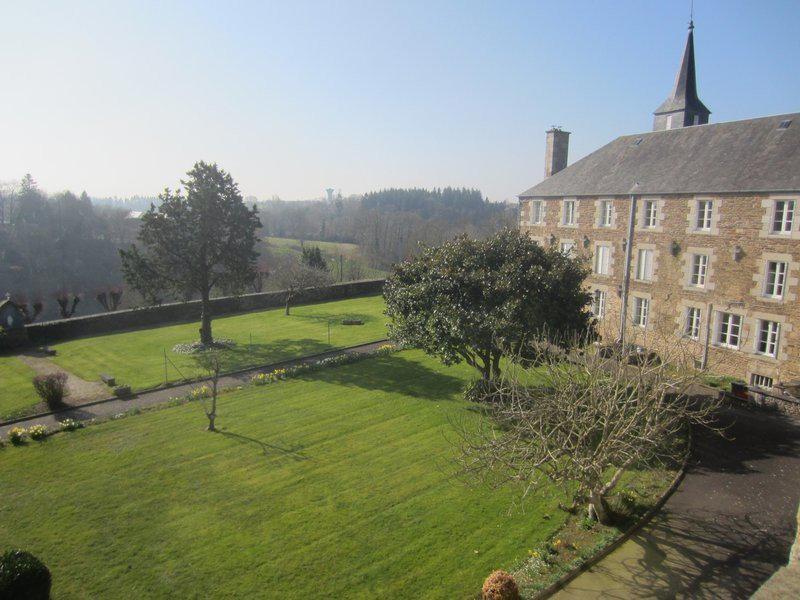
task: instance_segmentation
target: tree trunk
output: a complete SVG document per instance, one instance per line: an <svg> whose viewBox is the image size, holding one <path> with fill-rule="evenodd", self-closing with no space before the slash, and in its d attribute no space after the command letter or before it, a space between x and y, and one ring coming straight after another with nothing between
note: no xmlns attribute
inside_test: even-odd
<svg viewBox="0 0 800 600"><path fill-rule="evenodd" d="M285 315L288 316L290 315L290 303L291 297L287 294L286 298L285 307Z"/></svg>
<svg viewBox="0 0 800 600"><path fill-rule="evenodd" d="M215 377L212 384L212 391L211 410L207 413L209 421L208 430L213 432L217 430L215 430L216 405L217 395L217 381Z"/></svg>
<svg viewBox="0 0 800 600"><path fill-rule="evenodd" d="M603 525L609 525L611 522L611 516L604 496L597 492L593 491L590 493L589 504L589 517L596 520Z"/></svg>
<svg viewBox="0 0 800 600"><path fill-rule="evenodd" d="M211 345L213 342L211 323L211 317L209 295L209 291L203 291L201 299L201 317L200 340L204 345Z"/></svg>

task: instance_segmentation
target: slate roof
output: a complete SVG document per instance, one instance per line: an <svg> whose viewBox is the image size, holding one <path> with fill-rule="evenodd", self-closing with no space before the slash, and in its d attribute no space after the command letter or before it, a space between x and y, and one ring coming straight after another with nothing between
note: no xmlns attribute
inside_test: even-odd
<svg viewBox="0 0 800 600"><path fill-rule="evenodd" d="M700 100L697 93L693 35L694 24L690 23L686 44L679 69L671 92L667 99L656 109L655 114L660 114L684 110L706 115L703 122L708 121L707 117L710 113L709 109Z"/></svg>
<svg viewBox="0 0 800 600"><path fill-rule="evenodd" d="M637 181L636 194L728 193L800 191L800 113L789 114L723 123L701 125L620 137L522 193L520 197L552 197L596 195L628 195ZM792 121L787 129L778 128L782 121Z"/></svg>

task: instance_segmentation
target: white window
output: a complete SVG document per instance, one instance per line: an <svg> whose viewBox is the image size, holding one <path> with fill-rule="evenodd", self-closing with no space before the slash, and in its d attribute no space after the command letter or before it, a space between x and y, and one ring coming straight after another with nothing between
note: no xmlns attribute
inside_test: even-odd
<svg viewBox="0 0 800 600"><path fill-rule="evenodd" d="M708 255L702 254L694 254L692 257L692 269L690 282L692 286L699 287L704 287L706 283L707 272L708 268Z"/></svg>
<svg viewBox="0 0 800 600"><path fill-rule="evenodd" d="M611 201L605 200L601 201L600 205L599 226L604 227L610 227L612 223L612 216L613 206Z"/></svg>
<svg viewBox="0 0 800 600"><path fill-rule="evenodd" d="M738 349L740 342L741 332L742 316L723 312L718 314L717 343L722 346Z"/></svg>
<svg viewBox="0 0 800 600"><path fill-rule="evenodd" d="M672 129L673 125L673 115L668 115L666 121L666 130L668 130Z"/></svg>
<svg viewBox="0 0 800 600"><path fill-rule="evenodd" d="M634 312L633 319L636 326L643 328L647 326L649 311L649 299L640 297L634 297Z"/></svg>
<svg viewBox="0 0 800 600"><path fill-rule="evenodd" d="M610 246L602 245L596 245L595 262L595 273L599 275L610 275L610 253L611 249Z"/></svg>
<svg viewBox="0 0 800 600"><path fill-rule="evenodd" d="M777 356L778 345L780 329L780 323L766 320L758 320L758 336L756 342L756 352L768 356L773 357Z"/></svg>
<svg viewBox="0 0 800 600"><path fill-rule="evenodd" d="M562 225L575 225L575 200L564 200L563 204Z"/></svg>
<svg viewBox="0 0 800 600"><path fill-rule="evenodd" d="M645 200L643 207L643 215L642 228L655 228L657 224L657 205L655 201L651 200Z"/></svg>
<svg viewBox="0 0 800 600"><path fill-rule="evenodd" d="M530 204L530 224L534 225L541 224L543 219L542 200L532 200Z"/></svg>
<svg viewBox="0 0 800 600"><path fill-rule="evenodd" d="M593 314L598 318L603 318L605 314L606 298L606 292L598 289L594 291L593 295L592 310Z"/></svg>
<svg viewBox="0 0 800 600"><path fill-rule="evenodd" d="M779 200L775 202L772 225L772 233L791 233L792 229L795 210L795 200Z"/></svg>
<svg viewBox="0 0 800 600"><path fill-rule="evenodd" d="M764 389L771 389L773 386L773 378L759 374L753 373L751 376L751 384L752 386Z"/></svg>
<svg viewBox="0 0 800 600"><path fill-rule="evenodd" d="M711 229L713 206L713 202L710 200L702 200L697 202L697 207L696 230L710 231Z"/></svg>
<svg viewBox="0 0 800 600"><path fill-rule="evenodd" d="M696 307L688 307L686 313L684 330L684 334L688 337L695 340L699 339L701 319L701 309Z"/></svg>
<svg viewBox="0 0 800 600"><path fill-rule="evenodd" d="M653 277L653 250L649 249L639 249L637 257L637 266L636 279L642 281L651 281Z"/></svg>
<svg viewBox="0 0 800 600"><path fill-rule="evenodd" d="M771 298L782 298L786 281L787 267L787 263L778 261L767 261L764 295Z"/></svg>
<svg viewBox="0 0 800 600"><path fill-rule="evenodd" d="M570 241L565 242L561 242L560 249L561 253L566 255L571 256L575 247L575 243Z"/></svg>

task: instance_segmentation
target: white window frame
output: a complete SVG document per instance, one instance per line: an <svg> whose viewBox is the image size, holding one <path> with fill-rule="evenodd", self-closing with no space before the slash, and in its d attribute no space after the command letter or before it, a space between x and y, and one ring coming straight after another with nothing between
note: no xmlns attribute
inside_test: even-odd
<svg viewBox="0 0 800 600"><path fill-rule="evenodd" d="M654 266L654 250L646 248L639 248L637 254L636 275L635 279L639 281L650 282L653 280Z"/></svg>
<svg viewBox="0 0 800 600"><path fill-rule="evenodd" d="M612 223L613 205L611 200L601 200L600 203L599 226L602 227L611 227Z"/></svg>
<svg viewBox="0 0 800 600"><path fill-rule="evenodd" d="M599 244L595 246L594 274L599 275L603 275L607 276L611 274L610 264L611 252L611 248L609 245Z"/></svg>
<svg viewBox="0 0 800 600"><path fill-rule="evenodd" d="M694 340L698 340L700 336L700 329L702 321L702 309L691 306L686 308L684 320L684 336Z"/></svg>
<svg viewBox="0 0 800 600"><path fill-rule="evenodd" d="M562 211L562 225L571 226L576 225L576 218L575 220L576 211L577 205L576 207L577 200L571 199L567 200L563 200ZM566 218L569 214L569 220Z"/></svg>
<svg viewBox="0 0 800 600"><path fill-rule="evenodd" d="M692 257L690 277L690 285L699 288L704 288L706 284L708 271L709 257L707 254L695 253Z"/></svg>
<svg viewBox="0 0 800 600"><path fill-rule="evenodd" d="M695 222L695 229L699 231L711 231L713 224L713 200L698 200L696 207L697 212Z"/></svg>
<svg viewBox="0 0 800 600"><path fill-rule="evenodd" d="M755 342L755 352L760 355L776 358L778 354L781 324L779 322L765 319L759 319L757 325L757 334Z"/></svg>
<svg viewBox="0 0 800 600"><path fill-rule="evenodd" d="M797 205L796 201L791 199L780 199L774 201L770 233L778 235L787 235L792 233Z"/></svg>
<svg viewBox="0 0 800 600"><path fill-rule="evenodd" d="M774 379L771 377L755 373L751 373L750 385L761 389L765 389L770 390L774 385Z"/></svg>
<svg viewBox="0 0 800 600"><path fill-rule="evenodd" d="M559 248L561 253L567 256L573 256L576 245L574 241L561 241Z"/></svg>
<svg viewBox="0 0 800 600"><path fill-rule="evenodd" d="M642 223L642 228L647 229L653 229L657 227L658 221L658 203L654 200L645 200L643 204Z"/></svg>
<svg viewBox="0 0 800 600"><path fill-rule="evenodd" d="M538 225L542 224L543 220L543 200L531 200L530 205L529 220L529 224L534 225Z"/></svg>
<svg viewBox="0 0 800 600"><path fill-rule="evenodd" d="M763 293L764 297L775 299L782 299L785 293L788 271L788 263L784 261L770 260L766 263L764 275L764 288ZM773 264L775 266L774 273L772 269Z"/></svg>
<svg viewBox="0 0 800 600"><path fill-rule="evenodd" d="M607 295L605 290L595 289L593 293L592 307L592 311L595 317L599 319L604 318L606 310L606 303Z"/></svg>
<svg viewBox="0 0 800 600"><path fill-rule="evenodd" d="M715 334L715 339L716 345L727 348L739 350L741 343L743 320L742 315L720 311L717 314L717 324Z"/></svg>
<svg viewBox="0 0 800 600"><path fill-rule="evenodd" d="M633 321L635 326L642 328L646 328L648 323L650 308L650 299L638 296L634 296L634 300Z"/></svg>

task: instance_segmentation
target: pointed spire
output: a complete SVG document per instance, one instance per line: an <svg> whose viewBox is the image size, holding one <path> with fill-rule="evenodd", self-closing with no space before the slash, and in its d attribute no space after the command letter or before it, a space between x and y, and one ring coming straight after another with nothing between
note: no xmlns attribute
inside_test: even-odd
<svg viewBox="0 0 800 600"><path fill-rule="evenodd" d="M677 73L672 91L668 97L654 113L654 130L662 130L707 123L710 112L698 97L697 92L693 33L694 27L693 20L690 19L686 44L679 69Z"/></svg>

